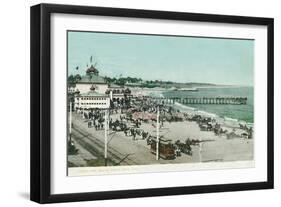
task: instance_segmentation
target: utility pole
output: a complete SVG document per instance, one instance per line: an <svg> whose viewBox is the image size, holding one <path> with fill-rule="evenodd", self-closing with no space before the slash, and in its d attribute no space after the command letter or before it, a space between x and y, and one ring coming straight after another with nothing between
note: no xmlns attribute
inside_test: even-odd
<svg viewBox="0 0 281 207"><path fill-rule="evenodd" d="M69 120L69 141L71 141L72 126L72 103L70 99L70 105Z"/></svg>
<svg viewBox="0 0 281 207"><path fill-rule="evenodd" d="M156 144L156 160L159 160L159 106L157 106L157 117L156 132L156 139L157 137Z"/></svg>
<svg viewBox="0 0 281 207"><path fill-rule="evenodd" d="M107 166L107 151L108 135L108 111L106 108L105 113L105 117L104 115L105 121L104 126L105 132L104 137L105 135L104 148L104 152L105 166Z"/></svg>
<svg viewBox="0 0 281 207"><path fill-rule="evenodd" d="M201 164L202 160L202 153L201 155L202 149L202 138L200 138L199 147L199 161Z"/></svg>

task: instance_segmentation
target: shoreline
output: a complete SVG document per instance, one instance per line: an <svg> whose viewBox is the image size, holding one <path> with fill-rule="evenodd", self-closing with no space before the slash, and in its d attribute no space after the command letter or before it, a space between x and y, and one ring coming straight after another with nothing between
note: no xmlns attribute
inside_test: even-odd
<svg viewBox="0 0 281 207"><path fill-rule="evenodd" d="M253 127L254 123L253 122L249 122L241 119L240 120L238 119L226 116L221 116L217 114L199 109L200 108L193 107L176 102L176 103L170 106L177 109L181 112L191 113L195 115L199 115L209 117L216 118L218 121L223 122L231 122L238 125L241 123L249 127ZM169 91L171 91L163 88L148 89L134 88L129 88L138 96L146 96L161 97L165 97L163 93L164 92ZM201 88L230 88L251 87L249 86L233 86L215 87L207 86ZM202 87L198 87L196 88L200 88Z"/></svg>
<svg viewBox="0 0 281 207"><path fill-rule="evenodd" d="M203 144L192 146L192 155L182 153L182 155L171 160L165 159L155 160L155 155L151 153L150 147L145 139L138 135L133 139L131 135L127 136L123 131L116 131L115 134L110 136L109 148L110 156L113 152L115 154L113 158L120 157L113 163L118 163L118 160L122 160L121 166L141 166L145 165L150 166L156 164L165 164L210 163L220 163L240 161L254 161L253 148L254 139L247 139L239 137L228 138L225 134L221 135L216 135L211 131L202 131L199 126L195 121L183 120L185 121L173 122L165 122L163 126L160 129L160 135L175 142L179 139L182 143L188 138L193 140L198 140ZM96 130L93 128L88 128L86 119L82 118L81 115L75 113L72 117L75 130L72 138L77 142L87 142L79 148L84 148L78 154L78 160L84 159L86 162L89 161L98 163L102 163L104 140L104 130ZM151 136L156 136L155 121L142 122L140 129L147 133L148 131ZM118 113L110 115L114 121L118 119L120 115L125 115L118 112ZM92 154L89 148L93 148L99 154ZM82 130L83 134L77 134L77 127ZM89 159L89 153L83 153L85 150L90 152L93 157ZM103 165L98 164L94 167L102 167ZM90 167L87 164L79 167ZM113 134L113 131L109 129L109 134ZM100 143L100 147L97 149L98 145L93 143ZM86 148L82 146L88 145ZM201 153L201 159L199 156Z"/></svg>
<svg viewBox="0 0 281 207"><path fill-rule="evenodd" d="M200 116L210 117L215 119L222 124L224 124L227 122L232 122L233 124L237 124L244 123L242 124L249 126L247 127L251 127L255 124L253 123L242 120L235 119L230 117L223 117L218 115L214 113L212 113L205 111L199 109L194 107L194 108L177 102L171 106L179 110L184 113L184 112L189 113L196 115L202 115Z"/></svg>

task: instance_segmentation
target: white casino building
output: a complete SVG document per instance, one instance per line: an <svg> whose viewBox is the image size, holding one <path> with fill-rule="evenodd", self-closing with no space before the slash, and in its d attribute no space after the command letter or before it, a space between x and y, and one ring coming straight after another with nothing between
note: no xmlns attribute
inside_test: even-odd
<svg viewBox="0 0 281 207"><path fill-rule="evenodd" d="M86 75L82 76L80 80L76 82L75 88L71 87L67 88L69 93L75 93L74 100L74 109L90 109L97 108L104 109L110 107L110 99L112 102L119 101L125 98L125 93L129 94L128 93L128 89L125 90L124 87L113 84L109 85L103 77L99 76L99 72L92 64L91 67L86 70Z"/></svg>
<svg viewBox="0 0 281 207"><path fill-rule="evenodd" d="M74 103L74 108L77 109L92 109L94 108L105 109L110 107L110 99L109 95L105 94L97 93L93 87L89 92L81 94L75 96Z"/></svg>

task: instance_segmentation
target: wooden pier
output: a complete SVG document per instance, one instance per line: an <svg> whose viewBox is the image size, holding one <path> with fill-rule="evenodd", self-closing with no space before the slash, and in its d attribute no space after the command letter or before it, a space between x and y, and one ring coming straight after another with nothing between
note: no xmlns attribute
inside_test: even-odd
<svg viewBox="0 0 281 207"><path fill-rule="evenodd" d="M146 96L144 97L151 99L157 103L166 104L175 104L176 102L184 104L213 104L220 105L218 104L225 105L246 105L247 103L247 97L201 97L203 98L196 97L198 98L190 97L183 98L175 97L166 98L162 97L158 97Z"/></svg>

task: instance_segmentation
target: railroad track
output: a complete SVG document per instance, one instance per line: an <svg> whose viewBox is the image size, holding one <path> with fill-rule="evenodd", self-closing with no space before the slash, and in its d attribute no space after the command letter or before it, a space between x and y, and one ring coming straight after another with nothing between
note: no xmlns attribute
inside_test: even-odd
<svg viewBox="0 0 281 207"><path fill-rule="evenodd" d="M97 138L92 135L81 130L76 126L74 125L72 129L73 139L85 149L91 153L93 155L98 157L99 158L104 158L104 142L103 142ZM109 161L115 165L137 165L138 163L131 159L129 157L130 154L123 154L119 152L115 149L109 146L108 147L108 152L107 150L108 156L108 161Z"/></svg>

